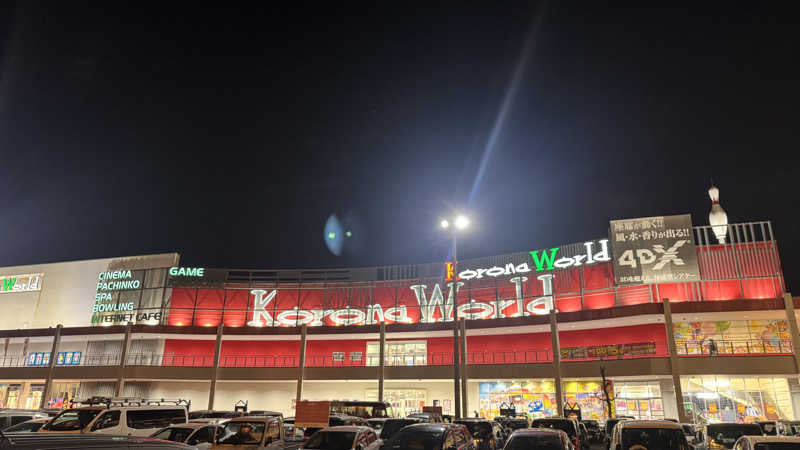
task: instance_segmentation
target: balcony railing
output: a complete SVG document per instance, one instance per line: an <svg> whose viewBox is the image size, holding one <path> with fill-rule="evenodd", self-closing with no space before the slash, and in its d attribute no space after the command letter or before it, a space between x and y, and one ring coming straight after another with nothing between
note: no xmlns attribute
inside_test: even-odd
<svg viewBox="0 0 800 450"><path fill-rule="evenodd" d="M733 356L756 355L769 355L792 354L792 344L790 339L763 339L719 340L714 340L717 349L714 356ZM676 342L677 351L680 356L692 357L709 356L713 353L710 340L687 340Z"/></svg>

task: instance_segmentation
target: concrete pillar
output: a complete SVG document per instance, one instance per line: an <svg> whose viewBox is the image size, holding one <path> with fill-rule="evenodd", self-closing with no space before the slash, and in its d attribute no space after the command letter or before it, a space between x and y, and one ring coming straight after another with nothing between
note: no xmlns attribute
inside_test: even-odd
<svg viewBox="0 0 800 450"><path fill-rule="evenodd" d="M555 306L553 303L549 315L550 321L551 343L553 356L554 380L557 410L557 416L564 416L563 404L564 402L563 396L561 368L560 346Z"/></svg>
<svg viewBox="0 0 800 450"><path fill-rule="evenodd" d="M379 368L378 399L379 403L384 401L384 390L385 368L385 351L386 341L385 322L381 322L380 327L379 357Z"/></svg>
<svg viewBox="0 0 800 450"><path fill-rule="evenodd" d="M788 327L791 334L794 360L795 360L796 372L800 374L800 333L798 330L798 326L793 304L793 298L791 293L785 293L783 296Z"/></svg>
<svg viewBox="0 0 800 450"><path fill-rule="evenodd" d="M670 365L674 389L678 412L678 420L682 423L687 423L688 419L686 416L680 380L680 364L674 337L670 300L666 298L663 301L663 306L669 353Z"/></svg>
<svg viewBox="0 0 800 450"><path fill-rule="evenodd" d="M208 407L209 411L214 409L214 403L216 387L218 376L221 353L221 346L224 328L224 322L220 321L218 325L216 338L215 349L213 364L211 375L209 394Z"/></svg>
<svg viewBox="0 0 800 450"><path fill-rule="evenodd" d="M454 371L454 417L459 418L461 417L461 404L460 395L461 397L460 383L459 338L459 321L454 317L457 317L457 308L454 312L453 331L453 357L452 359Z"/></svg>
<svg viewBox="0 0 800 450"><path fill-rule="evenodd" d="M304 374L306 359L307 325L305 323L301 328L300 358L299 361L298 374L296 396L296 404L298 404L302 399L303 390Z"/></svg>
<svg viewBox="0 0 800 450"><path fill-rule="evenodd" d="M40 408L45 408L50 394L56 361L61 338L61 333L63 326L62 324L58 324L55 330L48 367L48 371L41 397Z"/></svg>
<svg viewBox="0 0 800 450"><path fill-rule="evenodd" d="M24 339L23 345L22 356L20 363L17 365L22 366L27 366L28 351L29 347L30 340L29 336Z"/></svg>
<svg viewBox="0 0 800 450"><path fill-rule="evenodd" d="M124 371L127 364L127 357L130 349L132 330L132 324L129 322L126 327L121 353L121 356L119 364L119 376L117 382L115 397L119 397L123 396L125 382Z"/></svg>
<svg viewBox="0 0 800 450"><path fill-rule="evenodd" d="M462 417L466 418L471 416L468 404L468 396L467 392L468 386L468 380L467 365L468 361L466 327L466 318L461 318L460 323L461 337L460 335L461 345L461 399L463 412Z"/></svg>

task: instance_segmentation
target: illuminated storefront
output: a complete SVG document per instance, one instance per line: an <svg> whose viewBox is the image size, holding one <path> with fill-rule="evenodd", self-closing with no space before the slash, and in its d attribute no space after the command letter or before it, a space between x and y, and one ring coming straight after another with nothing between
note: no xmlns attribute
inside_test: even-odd
<svg viewBox="0 0 800 450"><path fill-rule="evenodd" d="M748 423L760 420L794 419L795 415L787 378L765 377L701 376L703 377L682 377L681 382L684 398L684 406L688 413L695 421Z"/></svg>

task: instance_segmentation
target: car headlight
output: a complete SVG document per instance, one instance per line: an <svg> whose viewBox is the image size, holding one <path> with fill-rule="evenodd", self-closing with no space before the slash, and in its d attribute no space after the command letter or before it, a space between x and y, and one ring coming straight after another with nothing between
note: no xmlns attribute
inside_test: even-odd
<svg viewBox="0 0 800 450"><path fill-rule="evenodd" d="M718 443L713 439L710 439L709 441L709 445L711 449L717 450L721 450L727 448L723 445Z"/></svg>

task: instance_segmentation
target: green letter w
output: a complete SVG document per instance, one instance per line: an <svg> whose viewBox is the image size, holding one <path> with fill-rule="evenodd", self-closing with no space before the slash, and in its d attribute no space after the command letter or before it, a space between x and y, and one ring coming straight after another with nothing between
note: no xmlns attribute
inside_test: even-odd
<svg viewBox="0 0 800 450"><path fill-rule="evenodd" d="M544 265L547 264L546 270L553 270L553 263L555 259L556 254L559 248L551 248L548 256L547 252L543 250L542 252L541 259L539 256L539 251L530 251L531 255L537 271L541 271L545 270Z"/></svg>
<svg viewBox="0 0 800 450"><path fill-rule="evenodd" d="M14 278L7 278L3 280L3 291L8 291L13 290L14 287L16 283L16 277L12 277Z"/></svg>

